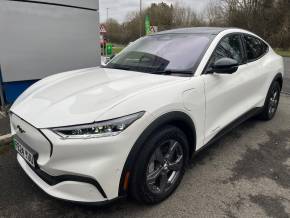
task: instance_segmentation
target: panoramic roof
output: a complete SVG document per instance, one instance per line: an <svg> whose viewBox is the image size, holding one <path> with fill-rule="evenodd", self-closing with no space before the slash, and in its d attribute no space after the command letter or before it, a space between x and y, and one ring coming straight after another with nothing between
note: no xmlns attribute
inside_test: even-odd
<svg viewBox="0 0 290 218"><path fill-rule="evenodd" d="M216 35L225 30L230 28L218 27L195 27L191 28L183 28L175 29L159 32L153 35L161 34L176 33L180 33L197 34L205 34Z"/></svg>

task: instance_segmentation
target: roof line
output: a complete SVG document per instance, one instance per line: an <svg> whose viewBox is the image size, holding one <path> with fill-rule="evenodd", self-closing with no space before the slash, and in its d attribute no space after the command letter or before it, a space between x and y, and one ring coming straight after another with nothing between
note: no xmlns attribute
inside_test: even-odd
<svg viewBox="0 0 290 218"><path fill-rule="evenodd" d="M65 7L79 9L91 11L97 11L97 9L82 7L70 5L60 4L60 3L44 2L39 1L27 0L7 0L10 1L18 2L29 3L37 4L50 5L54 6Z"/></svg>

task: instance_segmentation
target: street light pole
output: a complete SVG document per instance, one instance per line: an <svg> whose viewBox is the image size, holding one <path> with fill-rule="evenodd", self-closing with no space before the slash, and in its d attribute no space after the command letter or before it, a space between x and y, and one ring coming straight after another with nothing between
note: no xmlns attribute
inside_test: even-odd
<svg viewBox="0 0 290 218"><path fill-rule="evenodd" d="M142 0L140 0L140 38L142 35Z"/></svg>
<svg viewBox="0 0 290 218"><path fill-rule="evenodd" d="M107 9L107 21L108 23L109 13L109 8L105 8Z"/></svg>

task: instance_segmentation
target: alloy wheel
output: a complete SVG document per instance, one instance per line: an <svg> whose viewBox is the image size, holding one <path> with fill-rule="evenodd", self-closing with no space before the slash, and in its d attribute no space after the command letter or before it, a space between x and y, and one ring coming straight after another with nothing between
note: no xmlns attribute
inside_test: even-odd
<svg viewBox="0 0 290 218"><path fill-rule="evenodd" d="M182 168L184 164L184 154L182 145L178 141L174 140L168 140L159 145L153 153L149 161L147 168L146 179L146 183L148 188L152 193L159 194L163 194L170 190L174 185L181 173Z"/></svg>
<svg viewBox="0 0 290 218"><path fill-rule="evenodd" d="M269 99L269 103L268 110L269 116L272 117L275 113L278 107L279 99L279 90L276 88L274 88L271 93L271 95Z"/></svg>

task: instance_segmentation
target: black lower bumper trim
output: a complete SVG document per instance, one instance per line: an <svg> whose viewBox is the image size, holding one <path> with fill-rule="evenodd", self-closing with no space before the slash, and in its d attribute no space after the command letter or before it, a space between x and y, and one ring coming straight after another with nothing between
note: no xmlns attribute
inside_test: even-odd
<svg viewBox="0 0 290 218"><path fill-rule="evenodd" d="M94 207L96 206L100 207L112 204L120 200L125 199L125 195L124 197L119 197L112 199L99 202L85 202L77 201L67 200L59 198L53 196L51 196L55 199L69 203L80 205L87 206L91 207L90 206Z"/></svg>
<svg viewBox="0 0 290 218"><path fill-rule="evenodd" d="M33 171L44 181L48 184L52 186L58 184L62 182L68 181L72 181L79 182L88 183L96 187L101 194L106 200L107 198L107 196L100 184L95 180L91 178L82 176L71 175L67 175L53 176L50 175L38 168L34 168L28 164Z"/></svg>

